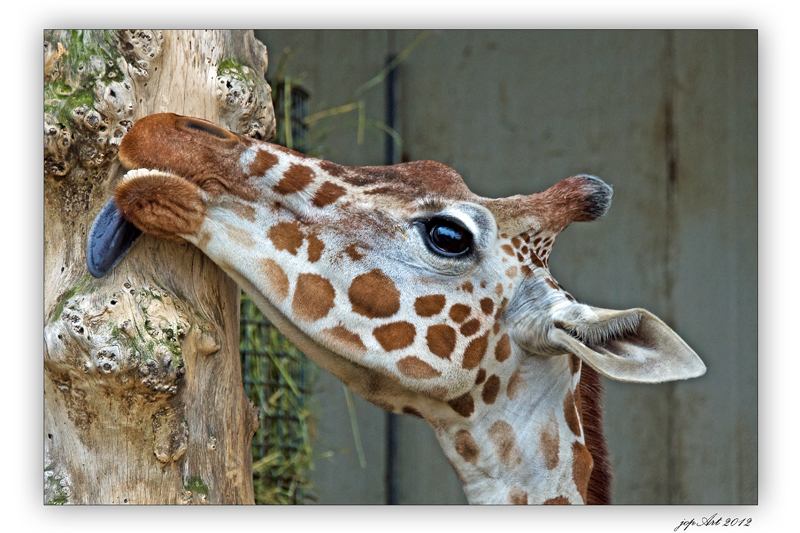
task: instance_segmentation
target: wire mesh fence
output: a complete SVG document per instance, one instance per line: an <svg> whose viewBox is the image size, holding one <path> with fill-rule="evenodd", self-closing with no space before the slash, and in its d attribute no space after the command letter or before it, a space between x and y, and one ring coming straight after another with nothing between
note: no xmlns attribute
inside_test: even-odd
<svg viewBox="0 0 800 533"><path fill-rule="evenodd" d="M308 359L265 318L247 295L242 294L240 329L240 349L245 392L259 409L259 426L252 440L254 487L257 504L299 504L313 498L309 477L312 458L312 447L309 429L311 421L310 398L310 369Z"/></svg>
<svg viewBox="0 0 800 533"><path fill-rule="evenodd" d="M259 426L252 440L254 489L256 504L301 504L314 499L310 478L312 459L312 448L309 428L311 423L310 399L311 367L307 358L264 317L249 297L242 293L240 327L240 351L245 392L259 409ZM278 138L272 142L303 151L307 129L302 120L306 115L308 94L300 88L282 80L273 84L273 103L276 114ZM283 98L286 88L290 93L290 98Z"/></svg>

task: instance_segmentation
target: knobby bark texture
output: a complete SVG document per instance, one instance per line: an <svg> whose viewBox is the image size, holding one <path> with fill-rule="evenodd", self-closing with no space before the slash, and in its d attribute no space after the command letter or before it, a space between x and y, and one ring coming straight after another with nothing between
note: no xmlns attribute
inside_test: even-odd
<svg viewBox="0 0 800 533"><path fill-rule="evenodd" d="M44 497L46 503L105 504L253 503L251 439L257 425L254 408L243 392L238 349L239 287L196 248L186 243L167 243L144 235L122 262L103 279L94 279L87 271L85 257L87 235L95 216L111 195L115 183L123 174L116 157L120 140L139 117L166 111L207 119L239 133L263 139L272 138L275 125L269 88L264 79L267 63L267 49L247 31L47 31L44 36L44 185L45 219L44 252Z"/></svg>

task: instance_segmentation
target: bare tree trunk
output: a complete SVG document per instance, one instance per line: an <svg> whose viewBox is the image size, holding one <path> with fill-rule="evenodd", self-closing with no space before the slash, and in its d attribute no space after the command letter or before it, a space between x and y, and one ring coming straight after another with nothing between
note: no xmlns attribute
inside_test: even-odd
<svg viewBox="0 0 800 533"><path fill-rule="evenodd" d="M94 279L87 272L85 255L88 231L96 214L110 197L112 185L122 172L115 158L120 140L138 117L166 111L208 119L236 132L269 139L275 124L268 86L263 77L267 64L266 48L247 31L53 31L45 33L45 178L44 381L45 501L49 503L253 503L251 440L257 422L252 404L246 399L242 385L238 348L239 288L193 245L169 243L143 236L126 257L106 278Z"/></svg>

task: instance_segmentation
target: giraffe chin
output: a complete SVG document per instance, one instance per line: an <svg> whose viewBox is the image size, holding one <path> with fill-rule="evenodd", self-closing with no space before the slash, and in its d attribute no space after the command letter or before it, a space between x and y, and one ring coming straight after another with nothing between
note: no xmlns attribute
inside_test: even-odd
<svg viewBox="0 0 800 533"><path fill-rule="evenodd" d="M208 196L199 186L175 174L150 169L136 169L128 172L120 181L115 190L114 198L123 217L145 233L167 240L180 242L184 240L178 235L193 234L198 230L206 216L206 203Z"/></svg>

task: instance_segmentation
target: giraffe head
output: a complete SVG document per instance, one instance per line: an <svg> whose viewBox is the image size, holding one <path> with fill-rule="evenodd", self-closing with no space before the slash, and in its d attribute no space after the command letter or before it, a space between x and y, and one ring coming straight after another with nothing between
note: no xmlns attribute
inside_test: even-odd
<svg viewBox="0 0 800 533"><path fill-rule="evenodd" d="M625 381L658 382L700 376L706 369L695 353L660 320L645 310L609 311L578 303L551 276L547 263L556 235L574 221L591 221L607 212L612 189L597 178L583 175L568 178L537 194L490 200L471 193L455 170L429 160L386 167L345 167L234 134L207 121L162 113L141 119L123 139L119 159L129 171L116 186L114 198L97 219L90 236L89 267L100 275L115 264L130 245L129 223L146 233L169 240L185 240L198 246L245 289L267 316L307 354L379 407L422 416L439 431L481 418L512 396L512 388L535 387L521 378L529 361L568 369L567 354L572 354L605 376Z"/></svg>

